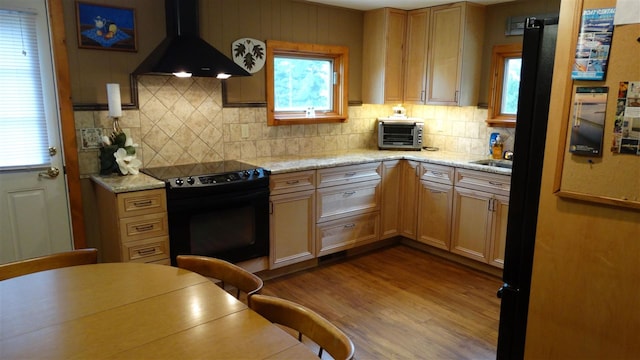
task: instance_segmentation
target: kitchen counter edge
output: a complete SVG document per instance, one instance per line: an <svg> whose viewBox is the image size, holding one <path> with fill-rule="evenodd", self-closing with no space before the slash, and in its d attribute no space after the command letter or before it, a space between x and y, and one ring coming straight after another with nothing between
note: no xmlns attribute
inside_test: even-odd
<svg viewBox="0 0 640 360"><path fill-rule="evenodd" d="M139 173L135 175L128 175L122 176L114 174L110 175L91 175L91 180L101 186L114 193L121 193L154 189L165 188L165 183L143 173Z"/></svg>
<svg viewBox="0 0 640 360"><path fill-rule="evenodd" d="M509 176L511 175L511 169L470 163L474 161L486 159L489 157L439 151L401 151L379 150L353 150L348 152L328 153L320 155L266 157L251 159L242 159L242 161L270 170L272 174L277 174L352 165L381 161L401 160L403 159L480 171Z"/></svg>

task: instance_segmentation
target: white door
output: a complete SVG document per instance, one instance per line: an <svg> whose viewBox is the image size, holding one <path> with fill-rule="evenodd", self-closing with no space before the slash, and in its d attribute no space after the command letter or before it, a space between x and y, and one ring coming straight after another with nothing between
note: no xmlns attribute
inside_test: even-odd
<svg viewBox="0 0 640 360"><path fill-rule="evenodd" d="M59 115L58 109L49 32L46 0L0 0L0 101L0 263L18 260L72 249L72 240L67 191L63 165Z"/></svg>

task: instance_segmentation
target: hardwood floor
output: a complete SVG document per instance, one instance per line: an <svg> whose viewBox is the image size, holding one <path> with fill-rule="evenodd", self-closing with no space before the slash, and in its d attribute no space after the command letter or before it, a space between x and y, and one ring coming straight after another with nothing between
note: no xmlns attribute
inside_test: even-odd
<svg viewBox="0 0 640 360"><path fill-rule="evenodd" d="M299 302L328 318L348 335L356 345L356 359L495 359L498 328L500 303L495 294L502 281L497 277L482 273L403 245L396 245L341 261L267 281L263 290L264 294L273 295Z"/></svg>

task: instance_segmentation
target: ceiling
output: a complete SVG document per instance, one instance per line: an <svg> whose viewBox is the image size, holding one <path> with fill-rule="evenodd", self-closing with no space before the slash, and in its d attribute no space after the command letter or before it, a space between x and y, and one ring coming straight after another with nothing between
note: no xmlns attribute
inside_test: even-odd
<svg viewBox="0 0 640 360"><path fill-rule="evenodd" d="M451 0L307 0L307 1L329 5L366 11L369 10L386 7L390 7L399 9L408 10L423 8L455 2ZM485 5L515 1L517 0L473 0L472 2Z"/></svg>

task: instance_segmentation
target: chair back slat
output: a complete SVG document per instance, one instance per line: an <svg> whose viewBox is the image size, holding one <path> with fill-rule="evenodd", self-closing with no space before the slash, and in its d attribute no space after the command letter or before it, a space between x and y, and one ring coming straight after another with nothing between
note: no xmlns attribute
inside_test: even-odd
<svg viewBox="0 0 640 360"><path fill-rule="evenodd" d="M91 248L86 248L52 254L34 258L3 264L0 265L0 280L4 280L15 277L42 271L71 266L91 264L97 263L97 249Z"/></svg>
<svg viewBox="0 0 640 360"><path fill-rule="evenodd" d="M273 323L286 326L299 332L313 341L332 356L335 360L342 359L352 359L354 354L355 348L352 342L346 334L325 318L313 311L301 305L291 301L275 297L256 294L249 298L249 307Z"/></svg>
<svg viewBox="0 0 640 360"><path fill-rule="evenodd" d="M176 259L178 267L192 271L207 277L219 280L226 284L232 285L249 296L260 292L263 286L263 280L256 275L236 265L224 260L205 256L191 255L178 255ZM239 293L235 296L239 299Z"/></svg>

